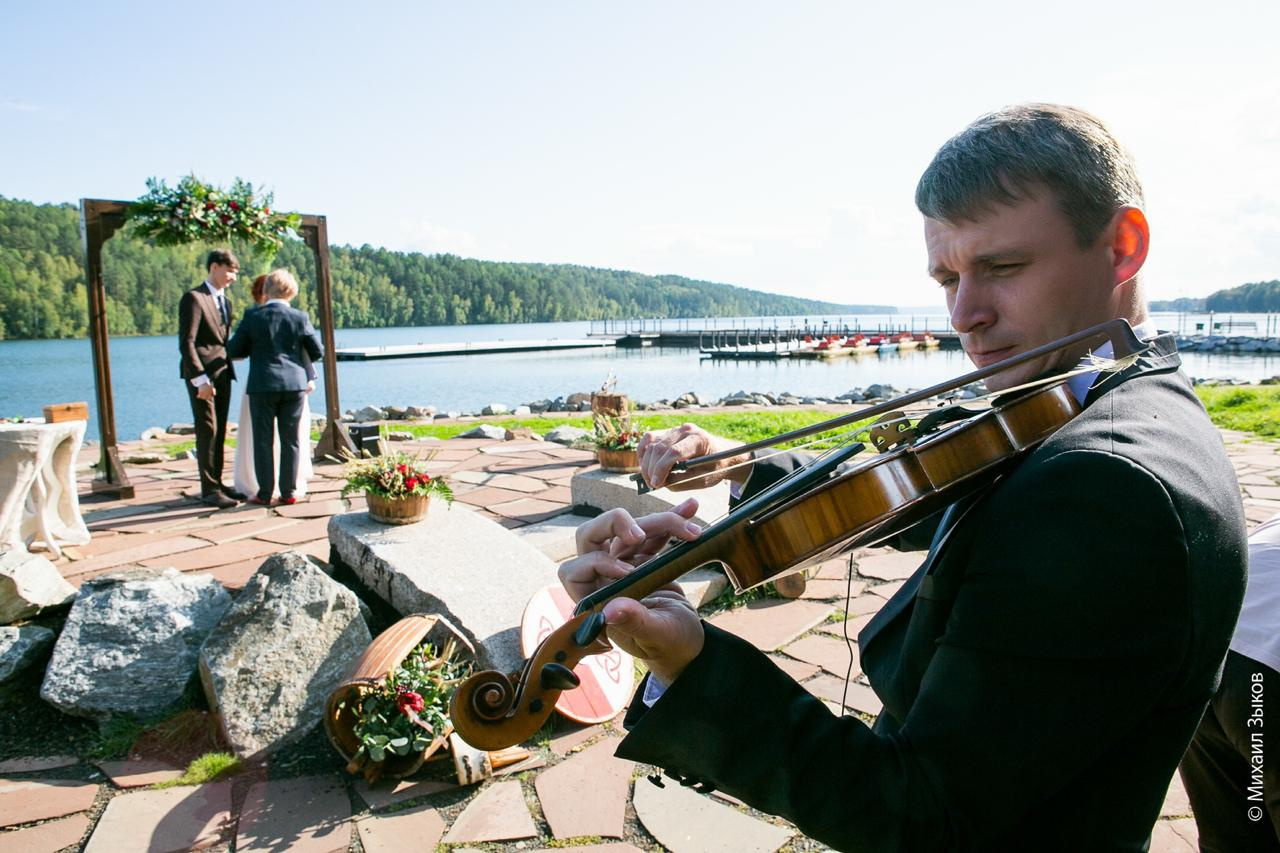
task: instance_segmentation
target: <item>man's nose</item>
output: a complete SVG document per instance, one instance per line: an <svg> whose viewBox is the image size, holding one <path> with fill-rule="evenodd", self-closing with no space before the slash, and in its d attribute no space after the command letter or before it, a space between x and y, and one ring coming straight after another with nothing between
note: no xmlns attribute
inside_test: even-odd
<svg viewBox="0 0 1280 853"><path fill-rule="evenodd" d="M995 312L982 287L968 277L962 275L953 293L950 309L950 318L952 326L960 333L966 334L993 324L995 320Z"/></svg>

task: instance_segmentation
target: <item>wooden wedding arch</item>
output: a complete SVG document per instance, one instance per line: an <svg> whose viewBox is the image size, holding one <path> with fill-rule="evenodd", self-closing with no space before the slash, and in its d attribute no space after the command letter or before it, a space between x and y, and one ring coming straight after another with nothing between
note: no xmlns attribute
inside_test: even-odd
<svg viewBox="0 0 1280 853"><path fill-rule="evenodd" d="M101 451L98 474L93 483L93 490L131 499L134 495L134 489L120 460L117 444L109 353L105 290L102 272L102 246L125 222L125 214L131 202L103 199L80 199L82 243L84 247L87 284L89 333L92 349ZM302 214L299 233L315 255L318 298L318 318L326 357L322 360L326 407L326 427L315 449L315 459L341 455L343 449L354 451L354 446L341 420L334 341L332 297L326 218L320 215Z"/></svg>

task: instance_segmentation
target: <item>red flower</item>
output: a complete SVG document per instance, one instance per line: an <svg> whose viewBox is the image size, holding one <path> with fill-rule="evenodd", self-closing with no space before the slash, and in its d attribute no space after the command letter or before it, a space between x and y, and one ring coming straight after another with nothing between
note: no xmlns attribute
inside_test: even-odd
<svg viewBox="0 0 1280 853"><path fill-rule="evenodd" d="M264 214L269 215L271 212L269 208L264 208L263 211Z"/></svg>
<svg viewBox="0 0 1280 853"><path fill-rule="evenodd" d="M425 473L420 473L419 475L420 481L424 484L429 483L431 479L429 475Z"/></svg>
<svg viewBox="0 0 1280 853"><path fill-rule="evenodd" d="M218 217L223 224L226 224L230 222L231 218L228 214L222 214Z"/></svg>
<svg viewBox="0 0 1280 853"><path fill-rule="evenodd" d="M405 484L406 489L411 490L415 489L418 484L418 480L414 476L409 476L406 480Z"/></svg>
<svg viewBox="0 0 1280 853"><path fill-rule="evenodd" d="M411 691L405 691L400 693L397 699L397 706L401 713L408 715L408 711L417 712L421 712L425 706L424 698L418 693Z"/></svg>
<svg viewBox="0 0 1280 853"><path fill-rule="evenodd" d="M215 206L213 202L206 202L205 207L206 210L213 210Z"/></svg>
<svg viewBox="0 0 1280 853"><path fill-rule="evenodd" d="M241 208L237 201L231 200L229 202L229 206L233 211L237 211Z"/></svg>

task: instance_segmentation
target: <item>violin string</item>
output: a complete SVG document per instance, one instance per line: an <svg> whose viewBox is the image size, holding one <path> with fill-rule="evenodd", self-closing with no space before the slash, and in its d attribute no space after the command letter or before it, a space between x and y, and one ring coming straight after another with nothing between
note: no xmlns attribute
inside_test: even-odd
<svg viewBox="0 0 1280 853"><path fill-rule="evenodd" d="M948 402L938 406L903 410L900 417L878 419L871 424L855 427L832 434L823 434L787 448L776 448L764 453L758 453L749 459L718 469L721 474L784 454L811 447L819 443L836 442L832 447L824 449L822 455L841 449L864 434L868 434L871 426L888 426L904 422L909 423L912 415L940 411L968 404L990 400L998 397L1055 383L1088 373L1110 374L1125 369L1137 360L1137 354L1117 359L1103 358L1090 353L1082 358L1081 363L1071 370L1063 373L1037 379L997 392L988 391L975 397ZM716 520L725 517L727 512Z"/></svg>

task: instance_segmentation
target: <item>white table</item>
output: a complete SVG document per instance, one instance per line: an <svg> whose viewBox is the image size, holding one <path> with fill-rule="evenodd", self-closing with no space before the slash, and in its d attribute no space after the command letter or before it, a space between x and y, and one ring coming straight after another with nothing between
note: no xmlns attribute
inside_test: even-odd
<svg viewBox="0 0 1280 853"><path fill-rule="evenodd" d="M60 545L87 544L91 537L80 513L75 471L77 455L83 440L86 427L86 421L67 421L53 424L0 424L0 550L20 549L39 541L56 558L61 556Z"/></svg>

